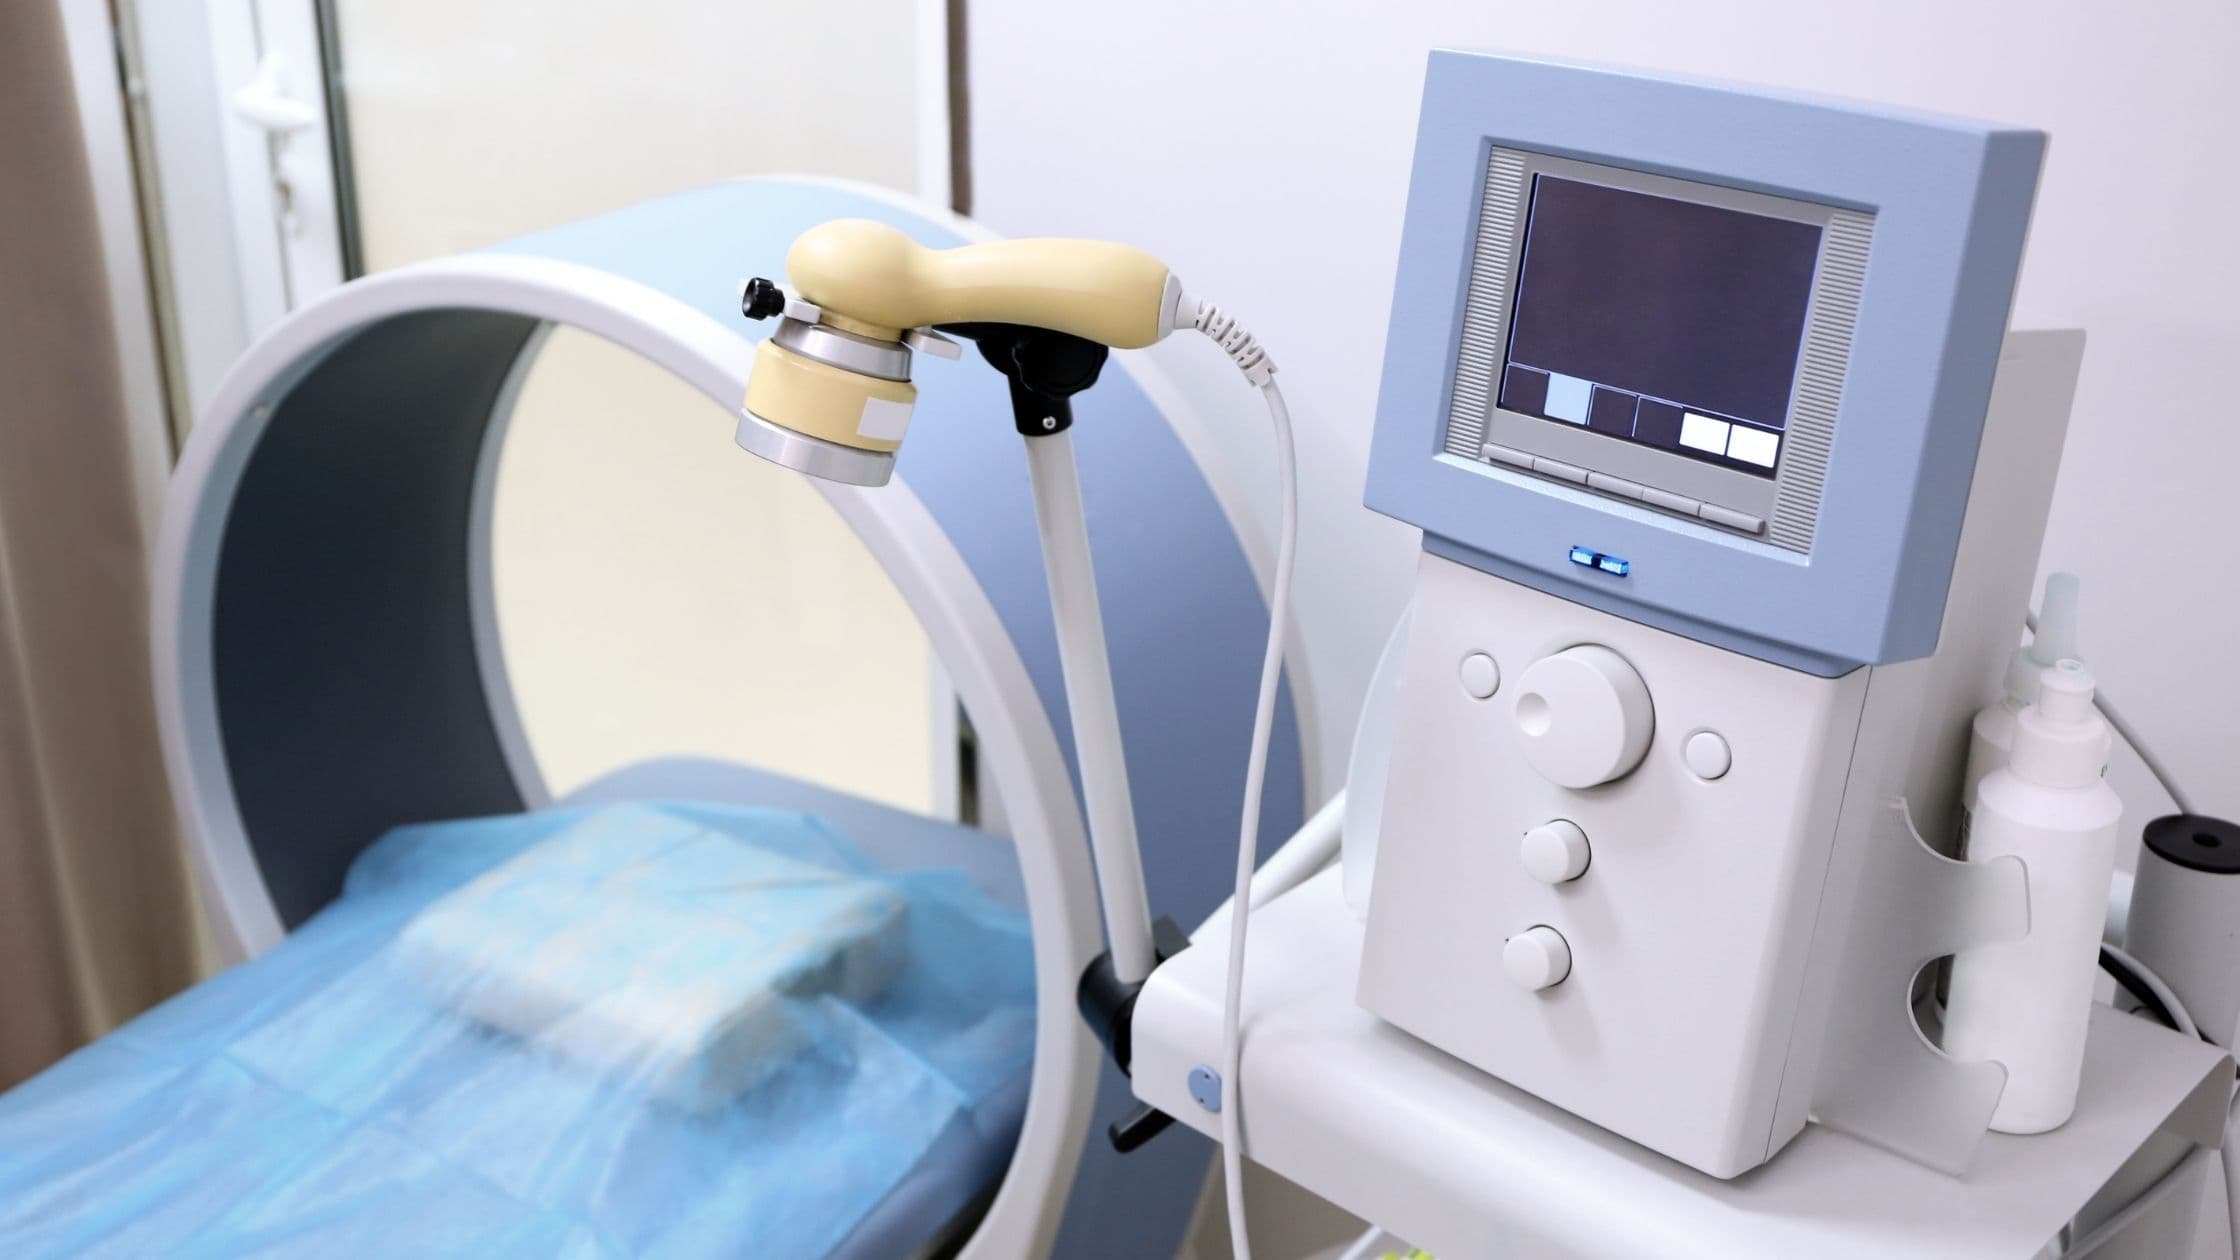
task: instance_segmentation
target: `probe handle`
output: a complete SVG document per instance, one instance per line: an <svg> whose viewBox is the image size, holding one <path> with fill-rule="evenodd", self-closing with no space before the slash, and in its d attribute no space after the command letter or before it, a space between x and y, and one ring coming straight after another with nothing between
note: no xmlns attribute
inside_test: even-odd
<svg viewBox="0 0 2240 1260"><path fill-rule="evenodd" d="M1111 242L1055 238L997 241L936 250L924 247L893 227L866 220L836 220L805 231L788 251L787 268L797 294L818 306L834 325L869 335L897 338L903 329L959 323L1007 323L1054 330L1119 349L1150 345L1173 329L1173 305L1180 295L1165 264L1141 250Z"/></svg>

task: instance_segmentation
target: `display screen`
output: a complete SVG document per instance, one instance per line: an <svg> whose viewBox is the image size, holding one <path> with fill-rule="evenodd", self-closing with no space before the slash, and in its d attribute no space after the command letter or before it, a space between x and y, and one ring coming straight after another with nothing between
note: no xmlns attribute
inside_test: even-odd
<svg viewBox="0 0 2240 1260"><path fill-rule="evenodd" d="M1534 177L1506 356L1498 391L1500 407L1770 478L1777 468L1822 235L1821 226L1538 173Z"/></svg>

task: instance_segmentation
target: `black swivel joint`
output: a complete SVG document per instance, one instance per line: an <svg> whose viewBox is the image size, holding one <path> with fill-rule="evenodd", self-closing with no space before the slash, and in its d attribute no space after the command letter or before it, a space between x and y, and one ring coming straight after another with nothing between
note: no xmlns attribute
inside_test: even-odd
<svg viewBox="0 0 2240 1260"><path fill-rule="evenodd" d="M786 295L774 282L762 277L756 277L748 280L743 288L741 298L741 312L747 319L759 321L782 314L787 302Z"/></svg>

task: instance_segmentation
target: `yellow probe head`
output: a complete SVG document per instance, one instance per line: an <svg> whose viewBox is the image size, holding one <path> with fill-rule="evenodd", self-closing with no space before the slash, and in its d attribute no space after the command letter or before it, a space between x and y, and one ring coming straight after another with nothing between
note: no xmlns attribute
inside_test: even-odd
<svg viewBox="0 0 2240 1260"><path fill-rule="evenodd" d="M742 308L752 318L782 315L777 332L758 348L748 385L737 441L751 452L807 474L870 487L888 480L916 398L910 370L913 349L955 358L957 346L927 329L935 325L1000 323L1052 330L1112 347L1146 346L1173 329L1183 293L1163 263L1139 250L1104 242L1050 239L995 242L930 250L890 226L863 220L839 220L803 232L788 252L787 267L797 292L790 299L765 280L749 281Z"/></svg>

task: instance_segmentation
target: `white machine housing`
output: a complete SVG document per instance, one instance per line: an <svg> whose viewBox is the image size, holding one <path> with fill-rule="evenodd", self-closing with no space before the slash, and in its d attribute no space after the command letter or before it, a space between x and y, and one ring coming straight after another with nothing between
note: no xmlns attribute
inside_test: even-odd
<svg viewBox="0 0 2240 1260"><path fill-rule="evenodd" d="M1428 68L1366 494L1368 505L1424 530L1357 992L1368 1011L1503 1080L1694 1168L1731 1178L1780 1151L1813 1113L1936 1167L1961 1165L1985 1077L1921 1048L1908 1002L1919 968L1959 938L1934 865L1904 872L1910 838L1886 825L1899 798L1927 843L1949 851L1969 717L1990 696L2025 615L2081 349L2081 334L2007 335L2007 318L2046 138L2036 131L1595 66L1440 50Z"/></svg>
<svg viewBox="0 0 2240 1260"><path fill-rule="evenodd" d="M1417 574L1359 990L1362 1005L1395 1025L1555 1104L1715 1176L1732 1177L1770 1158L1802 1129L1813 1101L1823 1020L1851 921L1842 851L1871 842L1877 806L1903 796L1925 837L1954 835L1960 769L1970 718L1994 687L2026 606L2084 339L2074 331L2011 334L1990 408L1939 647L1931 657L1821 677L1610 614L1426 553ZM1652 705L1645 754L1628 774L1584 789L1562 786L1534 767L1532 744L1555 741L1586 748L1625 743L1620 707L1574 687L1537 685L1534 668L1580 645L1603 645L1639 676ZM1527 870L1527 834L1562 819L1586 834L1590 862L1581 876L1551 885ZM1567 976L1533 990L1504 973L1506 943L1539 926L1559 933L1571 957ZM1464 685L1464 660L1481 652L1495 661L1501 686L1482 700ZM1909 997L1902 986L1886 994L1841 994L1841 1001L1883 1001L1903 1019Z"/></svg>

